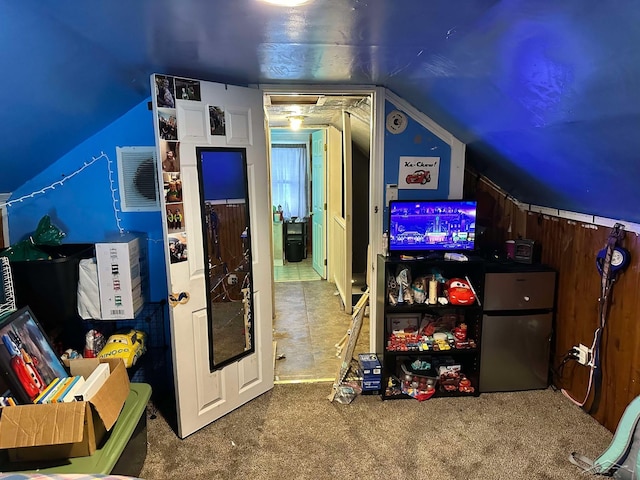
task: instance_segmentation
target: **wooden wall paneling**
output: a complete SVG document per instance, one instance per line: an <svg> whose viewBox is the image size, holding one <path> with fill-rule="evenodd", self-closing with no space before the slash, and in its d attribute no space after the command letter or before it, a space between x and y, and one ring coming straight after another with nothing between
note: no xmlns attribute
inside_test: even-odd
<svg viewBox="0 0 640 480"><path fill-rule="evenodd" d="M598 308L601 289L601 278L596 268L595 259L598 252L605 247L611 229L606 227L593 228L559 218L532 213L528 217L527 227L528 237L538 241L542 248L542 262L555 268L558 272L556 324L553 349L556 353L555 362L573 346L582 343L591 347L594 334L600 323ZM593 404L594 391L585 406L594 418L613 432L626 407L640 392L640 370L637 366L640 359L640 323L638 319L640 303L635 293L639 279L637 261L640 257L640 250L636 235L627 233L624 245L632 254L632 264L624 273L620 274L613 288L610 307L601 344L602 384L597 404ZM557 385L566 389L575 400L583 401L587 390L590 369L571 361L565 369L563 377L557 380Z"/></svg>
<svg viewBox="0 0 640 480"><path fill-rule="evenodd" d="M486 207L482 214L491 218L481 218L485 230L478 238L479 247L489 252L491 248L502 254L505 240L521 237L535 240L541 248L541 262L554 268L558 272L556 317L552 346L554 368L572 346L582 343L590 347L600 322L598 307L601 290L601 279L595 264L596 254L605 247L612 228L584 224L566 219L520 210L515 202L495 185L476 174L467 172L465 179L465 198L477 198L479 207ZM621 245L631 253L631 262L628 268L618 276L612 291L611 303L602 337L601 348L602 384L596 404L593 390L584 407L596 420L610 430L614 432L626 407L640 392L640 296L637 291L640 280L640 240L634 232L627 232ZM587 392L590 369L573 361L568 363L561 378L554 378L555 385L566 390L576 401L583 401Z"/></svg>

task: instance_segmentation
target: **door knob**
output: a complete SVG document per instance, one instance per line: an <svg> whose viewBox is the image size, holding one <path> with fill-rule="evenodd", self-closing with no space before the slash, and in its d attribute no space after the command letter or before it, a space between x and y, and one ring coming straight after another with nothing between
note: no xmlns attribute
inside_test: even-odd
<svg viewBox="0 0 640 480"><path fill-rule="evenodd" d="M524 299L527 303L530 299L530 297L528 296L524 296Z"/></svg>

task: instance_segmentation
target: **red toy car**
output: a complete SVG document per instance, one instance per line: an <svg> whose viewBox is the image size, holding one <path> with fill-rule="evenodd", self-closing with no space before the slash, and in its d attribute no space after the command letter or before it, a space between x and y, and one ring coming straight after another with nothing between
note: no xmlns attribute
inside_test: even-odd
<svg viewBox="0 0 640 480"><path fill-rule="evenodd" d="M412 174L407 175L406 180L406 184L425 184L431 181L430 171L421 170L417 170Z"/></svg>
<svg viewBox="0 0 640 480"><path fill-rule="evenodd" d="M472 305L475 301L475 295L470 285L466 280L459 278L452 278L447 281L445 286L446 286L449 303L456 305Z"/></svg>

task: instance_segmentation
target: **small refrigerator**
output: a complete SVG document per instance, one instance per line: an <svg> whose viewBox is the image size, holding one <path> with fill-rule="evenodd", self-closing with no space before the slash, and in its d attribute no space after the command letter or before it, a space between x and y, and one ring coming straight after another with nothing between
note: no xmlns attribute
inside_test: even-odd
<svg viewBox="0 0 640 480"><path fill-rule="evenodd" d="M549 384L551 345L553 330L556 281L556 272L544 266L511 264L499 266L489 267L485 276L481 346L480 378L479 385L480 392L497 392L539 389L547 388Z"/></svg>

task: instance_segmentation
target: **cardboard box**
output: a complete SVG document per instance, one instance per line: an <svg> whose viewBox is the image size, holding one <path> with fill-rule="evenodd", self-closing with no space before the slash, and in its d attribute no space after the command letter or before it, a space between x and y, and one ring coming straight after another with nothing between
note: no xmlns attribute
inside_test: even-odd
<svg viewBox="0 0 640 480"><path fill-rule="evenodd" d="M374 353L365 353L358 355L359 366L363 376L362 387L363 391L375 391L380 390L382 378L382 367L377 355Z"/></svg>
<svg viewBox="0 0 640 480"><path fill-rule="evenodd" d="M101 315L101 319L107 320L134 319L141 310L147 296L148 276L147 244L146 235L139 233L126 233L107 239L110 241L95 243Z"/></svg>
<svg viewBox="0 0 640 480"><path fill-rule="evenodd" d="M359 362L364 378L368 380L381 380L382 368L380 362L376 354L372 353L366 353L364 354L359 354L358 357Z"/></svg>
<svg viewBox="0 0 640 480"><path fill-rule="evenodd" d="M108 363L111 371L109 377L90 401L63 403L24 405L4 408L0 420L0 449L7 449L10 462L50 460L92 455L103 439L107 431L111 430L119 416L130 389L129 380L123 361L119 359L101 359L91 358L70 361L71 375L81 375L86 378L101 363Z"/></svg>

